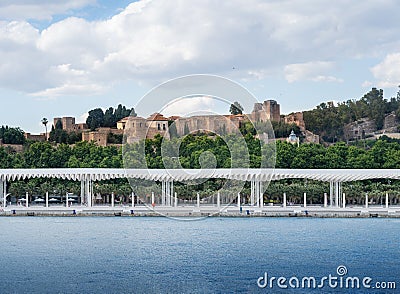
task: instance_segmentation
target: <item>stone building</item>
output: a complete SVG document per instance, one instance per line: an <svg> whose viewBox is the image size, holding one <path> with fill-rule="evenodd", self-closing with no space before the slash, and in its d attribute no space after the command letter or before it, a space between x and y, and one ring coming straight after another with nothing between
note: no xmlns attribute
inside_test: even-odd
<svg viewBox="0 0 400 294"><path fill-rule="evenodd" d="M248 120L245 115L237 114L239 115L209 115L199 116L185 117L181 117L175 120L174 123L176 127L178 136L182 136L187 134L199 131L216 133L217 134L222 135L230 133L238 133L241 126L244 121Z"/></svg>
<svg viewBox="0 0 400 294"><path fill-rule="evenodd" d="M163 115L158 113L155 113L146 119L142 117L128 117L121 120L117 123L117 128L124 131L127 136L128 143L133 143L141 140L147 138L154 138L155 135L159 134L164 137L168 139L170 138L168 120Z"/></svg>
<svg viewBox="0 0 400 294"><path fill-rule="evenodd" d="M285 116L284 118L284 122L287 124L294 124L298 126L302 132L305 132L306 128L303 116L303 112L296 112Z"/></svg>
<svg viewBox="0 0 400 294"><path fill-rule="evenodd" d="M75 117L63 117L61 118L54 118L53 121L54 128L57 124L59 120L60 121L62 125L62 129L66 131L67 132L82 132L88 129L88 125L87 127L86 123L82 123L76 124L75 121Z"/></svg>
<svg viewBox="0 0 400 294"><path fill-rule="evenodd" d="M314 143L319 144L320 142L320 136L313 133L311 131L305 130L303 133L305 137L304 138L304 142L310 143Z"/></svg>
<svg viewBox="0 0 400 294"><path fill-rule="evenodd" d="M262 103L255 103L252 113L250 115L252 121L255 122L264 122L268 120L278 122L281 120L280 113L280 105L274 100L267 100Z"/></svg>
<svg viewBox="0 0 400 294"><path fill-rule="evenodd" d="M395 133L399 131L398 129L399 123L397 116L396 117L395 112L391 112L391 113L385 116L383 129L387 132L391 132Z"/></svg>
<svg viewBox="0 0 400 294"><path fill-rule="evenodd" d="M119 135L123 135L124 131L122 130L114 129L106 127L101 127L103 128L99 128L95 131L91 131L87 130L83 132L82 133L82 141L88 141L88 142L92 141L98 145L101 146L107 146L108 144L108 137L110 133L112 134Z"/></svg>
<svg viewBox="0 0 400 294"><path fill-rule="evenodd" d="M34 141L38 142L42 142L46 141L46 134L42 133L38 135L36 135L29 133L24 133L24 136L26 140Z"/></svg>
<svg viewBox="0 0 400 294"><path fill-rule="evenodd" d="M363 136L373 136L374 132L377 130L376 127L375 121L368 118L363 118L359 120L345 125L343 129L346 140L350 140L363 139Z"/></svg>

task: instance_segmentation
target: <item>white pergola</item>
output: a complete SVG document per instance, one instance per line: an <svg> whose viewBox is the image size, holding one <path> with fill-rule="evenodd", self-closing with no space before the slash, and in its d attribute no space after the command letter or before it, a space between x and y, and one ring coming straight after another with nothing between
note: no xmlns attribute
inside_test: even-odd
<svg viewBox="0 0 400 294"><path fill-rule="evenodd" d="M170 205L173 193L173 182L209 178L238 180L251 182L251 200L253 204L255 199L259 206L263 206L263 183L267 181L272 181L286 179L307 179L328 182L330 183L330 197L335 196L335 201L336 205L340 205L341 201L341 183L346 182L373 179L400 179L400 170L394 169L213 169L215 170L205 169L200 170L192 169L119 169L97 168L79 168L75 169L0 169L0 195L3 195L3 200L7 197L7 182L35 178L53 178L77 181L81 181L81 195L82 203L86 203L90 208L92 205L92 200L93 182L98 181L122 178L138 179L162 182L162 194L163 204ZM3 202L5 206L6 201Z"/></svg>

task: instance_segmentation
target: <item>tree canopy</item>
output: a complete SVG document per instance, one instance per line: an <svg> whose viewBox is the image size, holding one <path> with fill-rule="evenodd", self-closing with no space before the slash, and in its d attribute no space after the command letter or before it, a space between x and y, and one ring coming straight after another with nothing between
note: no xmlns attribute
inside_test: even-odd
<svg viewBox="0 0 400 294"><path fill-rule="evenodd" d="M243 113L244 108L242 106L239 102L235 101L232 105L231 103L230 109L231 110L229 110L232 115L243 114Z"/></svg>
<svg viewBox="0 0 400 294"><path fill-rule="evenodd" d="M4 144L24 144L25 142L24 132L19 128L15 128L6 126L2 126L0 129L0 138Z"/></svg>
<svg viewBox="0 0 400 294"><path fill-rule="evenodd" d="M97 108L93 109L88 112L88 117L86 123L91 130L94 130L100 127L107 127L114 128L117 126L117 122L123 118L131 115L136 116L134 108L128 109L120 104L119 104L117 108L109 107L104 113L101 108Z"/></svg>

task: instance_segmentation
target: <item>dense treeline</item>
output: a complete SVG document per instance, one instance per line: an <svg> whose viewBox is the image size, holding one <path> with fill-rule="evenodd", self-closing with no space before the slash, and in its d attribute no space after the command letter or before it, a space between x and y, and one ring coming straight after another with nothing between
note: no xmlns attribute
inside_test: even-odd
<svg viewBox="0 0 400 294"><path fill-rule="evenodd" d="M0 129L0 138L4 144L24 144L25 142L24 132L19 128L15 128L7 126L2 126Z"/></svg>
<svg viewBox="0 0 400 294"><path fill-rule="evenodd" d="M400 114L400 91L398 92L396 97L393 97L388 100L383 97L383 90L374 88L367 93L360 100L348 100L345 102L339 103L336 107L332 102L322 103L313 110L304 112L304 119L307 129L317 134L321 135L322 139L327 142L332 142L340 140L345 140L343 129L345 124L364 118L369 118L375 121L376 129L379 130L383 128L385 115L394 112L399 116Z"/></svg>
<svg viewBox="0 0 400 294"><path fill-rule="evenodd" d="M337 143L328 147L318 144L302 144L298 146L280 141L276 141L276 168L400 168L400 143L396 140L383 136L373 144L369 144L368 148L348 145L343 142ZM36 142L28 145L23 153L10 153L0 146L0 168L67 168L90 167L119 168L123 167L121 148L112 146L104 147L98 146L91 142L79 142L72 146L63 143L55 146L48 142ZM205 151L214 154L218 168L231 168L231 151L226 142L235 148L235 152L247 152L246 147L242 146L237 147L234 136L228 134L225 140L220 137L212 137L205 135L188 135L180 142L179 159L182 166L186 168L200 168L199 159ZM163 157L161 153L162 137L158 135L153 139L145 139L146 160L148 168L163 168ZM249 134L244 137L250 156L250 166L257 167L260 163L260 141ZM139 154L140 144L130 146L132 154Z"/></svg>

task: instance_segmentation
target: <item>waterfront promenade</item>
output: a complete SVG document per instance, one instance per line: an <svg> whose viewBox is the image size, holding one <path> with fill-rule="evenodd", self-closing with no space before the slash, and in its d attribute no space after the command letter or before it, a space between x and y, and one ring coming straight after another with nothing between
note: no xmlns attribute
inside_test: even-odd
<svg viewBox="0 0 400 294"><path fill-rule="evenodd" d="M369 196L365 194L364 203L354 206L346 201L346 195L342 191L342 182L348 182L375 179L400 179L400 172L396 169L335 169L246 169L186 170L182 169L170 170L153 170L149 169L137 170L115 169L1 169L0 174L0 195L2 202L1 215L83 215L128 215L201 216L291 216L336 217L398 217L400 213L398 197L392 198L386 193L386 199L379 205L372 206ZM7 184L12 181L29 179L31 178L55 178L81 182L81 195L73 196L75 201L72 205L66 206L69 202L67 193L64 205L49 205L49 194L39 200L47 204L29 203L28 194L18 198L25 201L22 205L10 205L7 190ZM251 196L246 201L240 193L231 196L230 201L223 201L222 195L216 191L212 203L202 203L198 194L196 200L191 203L181 203L174 191L174 182L201 179L228 179L251 183ZM111 201L110 206L95 204L96 198L93 191L93 183L99 181L117 179L119 178L146 180L162 183L161 195L157 195L158 201L154 202L154 193L150 201L143 201L137 197L135 202L135 191L132 192L130 203L115 205L114 194L110 195ZM281 203L264 204L265 182L284 179L309 179L324 182L329 182L331 188L323 196L323 204L307 205L307 194L302 195L302 204L290 205L284 192Z"/></svg>
<svg viewBox="0 0 400 294"><path fill-rule="evenodd" d="M0 210L0 216L154 216L187 217L221 216L234 217L329 217L333 218L346 217L352 218L353 217L385 217L400 218L400 206L393 206L387 207L379 205L366 207L364 206L351 206L343 208L335 207L326 207L314 205L305 207L300 205L289 206L283 207L282 205L266 206L262 208L245 205L239 207L236 205L231 205L219 208L211 205L193 206L187 206L169 207L165 206L153 207L144 205L130 206L101 206L89 207L78 205L72 207L54 206L48 207L34 206L30 207L14 206L9 206Z"/></svg>

